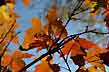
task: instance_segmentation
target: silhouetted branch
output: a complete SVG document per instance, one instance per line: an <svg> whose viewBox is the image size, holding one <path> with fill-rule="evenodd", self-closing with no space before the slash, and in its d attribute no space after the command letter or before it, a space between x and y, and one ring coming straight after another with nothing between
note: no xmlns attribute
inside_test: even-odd
<svg viewBox="0 0 109 72"><path fill-rule="evenodd" d="M58 42L58 46L55 48L51 50L50 50L46 53L42 55L27 65L18 72L22 72L22 71L27 69L37 62L44 58L45 57L49 55L57 52L61 49L63 49L61 47L65 44L73 39L78 35L79 35L91 32L92 30L91 31L83 32L77 34L71 35L69 39L63 42L63 39L59 44Z"/></svg>
<svg viewBox="0 0 109 72"><path fill-rule="evenodd" d="M69 72L71 72L71 70L66 58L65 58L63 53L60 48L60 52L62 53L62 57L64 60L68 68Z"/></svg>

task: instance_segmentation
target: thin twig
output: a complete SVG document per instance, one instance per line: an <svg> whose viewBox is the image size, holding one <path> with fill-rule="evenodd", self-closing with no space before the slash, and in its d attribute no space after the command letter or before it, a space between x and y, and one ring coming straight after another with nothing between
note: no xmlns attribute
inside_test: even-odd
<svg viewBox="0 0 109 72"><path fill-rule="evenodd" d="M12 37L8 43L4 48L3 52L1 56L3 56L6 51L6 49L7 49L9 45L16 36L22 32L18 32L14 37Z"/></svg>
<svg viewBox="0 0 109 72"><path fill-rule="evenodd" d="M71 70L66 58L65 58L63 53L61 49L60 50L61 54L62 52L62 57L66 64L68 68L69 72L71 72ZM59 53L59 52L58 51L58 53Z"/></svg>
<svg viewBox="0 0 109 72"><path fill-rule="evenodd" d="M72 16L76 15L75 12L78 8L79 9L83 2L83 0L81 0L81 3L78 3L72 12L67 21L64 27L61 31L59 37L57 38L57 42L58 42L62 35L66 26L67 26L70 21Z"/></svg>
<svg viewBox="0 0 109 72"><path fill-rule="evenodd" d="M59 41L63 33L65 28L68 24L70 21L72 16L77 15L73 13L82 5L83 0L82 1L80 4L80 6L75 6L78 7L74 9L72 13L69 17L63 29L62 29L58 38L56 38L56 43ZM54 44L52 44L49 49L51 49L52 48ZM77 3L77 5L78 5L78 4Z"/></svg>
<svg viewBox="0 0 109 72"><path fill-rule="evenodd" d="M68 69L62 66L59 66L62 68L69 71Z"/></svg>

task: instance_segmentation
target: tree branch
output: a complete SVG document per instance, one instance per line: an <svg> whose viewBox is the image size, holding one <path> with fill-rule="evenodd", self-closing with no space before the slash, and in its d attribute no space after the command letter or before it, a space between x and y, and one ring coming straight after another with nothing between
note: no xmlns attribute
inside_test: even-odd
<svg viewBox="0 0 109 72"><path fill-rule="evenodd" d="M49 55L57 52L61 49L63 49L61 47L65 44L73 39L78 35L79 35L91 32L92 30L91 31L83 32L69 36L70 38L69 39L65 41L63 39L59 44L58 42L58 46L55 48L51 50L50 50L46 53L42 55L27 65L18 72L22 72L22 71L27 69L31 66L45 57ZM64 42L63 43L63 41L64 41Z"/></svg>

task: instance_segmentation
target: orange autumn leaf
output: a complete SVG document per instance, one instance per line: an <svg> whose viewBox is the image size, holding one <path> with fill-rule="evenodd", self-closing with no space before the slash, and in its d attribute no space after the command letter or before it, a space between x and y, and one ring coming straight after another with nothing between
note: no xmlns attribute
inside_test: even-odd
<svg viewBox="0 0 109 72"><path fill-rule="evenodd" d="M75 42L73 46L72 47L71 52L71 56L81 55L84 54L82 50L81 51L80 46L78 42Z"/></svg>
<svg viewBox="0 0 109 72"><path fill-rule="evenodd" d="M39 51L45 48L49 48L54 42L49 35L48 35L43 32L38 32L40 33L36 33L34 36L35 40L31 41L32 42L28 45L32 48L37 48L37 51ZM56 44L56 43L55 42L55 44ZM53 47L52 46L52 48L53 48Z"/></svg>
<svg viewBox="0 0 109 72"><path fill-rule="evenodd" d="M51 24L46 24L44 27L46 33L48 33L48 31L51 31L56 37L60 36L61 33L61 37L62 39L65 38L68 34L66 28L64 26L62 21L60 20L56 20L52 22L49 23ZM50 27L52 28L49 28Z"/></svg>
<svg viewBox="0 0 109 72"><path fill-rule="evenodd" d="M43 63L38 65L37 64L35 71L33 72L45 72L43 71L50 72L59 72L60 70L60 68L58 64L53 64L47 63Z"/></svg>
<svg viewBox="0 0 109 72"><path fill-rule="evenodd" d="M65 38L68 35L67 30L65 28L62 21L61 20L56 20L56 21L54 21L53 23L51 23L51 26L53 31L55 35L55 36L60 36L60 34L61 34L61 37L62 39ZM62 30L63 30L63 31ZM61 33L62 32L62 33Z"/></svg>
<svg viewBox="0 0 109 72"><path fill-rule="evenodd" d="M33 35L35 34L32 30L32 28L28 28L30 29L26 30L26 33L24 37L23 46L22 44L23 48L24 48L28 49L29 47L29 45L34 38Z"/></svg>
<svg viewBox="0 0 109 72"><path fill-rule="evenodd" d="M9 64L10 64L11 60L11 56L7 54L3 56L3 59L1 63L2 66L5 67Z"/></svg>
<svg viewBox="0 0 109 72"><path fill-rule="evenodd" d="M27 58L31 58L33 55L32 54L24 53L20 51L14 51L13 55L11 56L14 58L20 58L18 59Z"/></svg>
<svg viewBox="0 0 109 72"><path fill-rule="evenodd" d="M72 41L70 41L64 45L63 49L62 47L62 53L61 53L60 51L60 57L62 57L62 54L63 52L64 56L65 54L69 54L68 53L71 49L75 42L74 41L73 39Z"/></svg>
<svg viewBox="0 0 109 72"><path fill-rule="evenodd" d="M33 31L38 32L40 32L42 29L41 19L39 18L32 18L31 23L32 21L32 27Z"/></svg>
<svg viewBox="0 0 109 72"><path fill-rule="evenodd" d="M20 27L21 25L21 24L16 22L14 26L13 25L14 30Z"/></svg>
<svg viewBox="0 0 109 72"><path fill-rule="evenodd" d="M18 37L16 37L11 41L15 44L18 44L19 42Z"/></svg>
<svg viewBox="0 0 109 72"><path fill-rule="evenodd" d="M47 48L48 47L46 43L46 42L38 40L36 40L30 44L30 47L34 48L38 47L38 51L42 49L43 48Z"/></svg>
<svg viewBox="0 0 109 72"><path fill-rule="evenodd" d="M71 56L76 56L78 54L83 54L83 53L80 48L80 45L76 42L72 40L73 41L70 41L64 45L63 49L62 47L62 53L60 52L60 57L62 57L62 54L63 53L65 55L69 53L70 53Z"/></svg>
<svg viewBox="0 0 109 72"><path fill-rule="evenodd" d="M30 0L22 0L23 4L27 6L31 5L30 4Z"/></svg>
<svg viewBox="0 0 109 72"><path fill-rule="evenodd" d="M78 42L82 48L88 49L91 48L95 48L99 46L95 43L91 41L84 38L79 38Z"/></svg>
<svg viewBox="0 0 109 72"><path fill-rule="evenodd" d="M48 72L52 72L52 70L48 64L47 62L43 62L43 63L36 66L35 68L36 68L34 72L46 72L44 71Z"/></svg>
<svg viewBox="0 0 109 72"><path fill-rule="evenodd" d="M24 61L22 60L17 59L13 59L11 63L11 66L12 72L19 72L25 65Z"/></svg>
<svg viewBox="0 0 109 72"><path fill-rule="evenodd" d="M48 33L48 28L49 30L48 26L49 27L47 23L44 27L44 30L47 35Z"/></svg>
<svg viewBox="0 0 109 72"><path fill-rule="evenodd" d="M46 18L48 21L49 22L54 22L58 17L57 9L55 5L53 5L48 12L48 13L46 17Z"/></svg>
<svg viewBox="0 0 109 72"><path fill-rule="evenodd" d="M44 71L49 72L59 72L60 70L60 68L58 64L53 64L53 58L50 56L46 56L45 58L41 59L41 62L43 62L35 66L35 71L33 72L46 72Z"/></svg>
<svg viewBox="0 0 109 72"><path fill-rule="evenodd" d="M72 56L76 56L78 54L85 54L81 51L79 43L75 42L77 41L71 40L73 41L70 41L64 45L63 49L62 47L62 53L60 52L60 57L62 57L62 54L63 53L65 55L69 53L70 50L70 55Z"/></svg>
<svg viewBox="0 0 109 72"><path fill-rule="evenodd" d="M49 10L47 15L46 18L48 22L49 23L45 26L45 30L49 30L51 29L51 32L52 30L55 36L59 36L61 33L63 29L63 32L61 36L62 39L66 37L67 35L67 31L64 26L63 23L59 18L58 11L55 5L53 5L50 10ZM48 25L48 26L47 27L47 25ZM49 29L47 29L47 28L48 28ZM47 31L47 32L48 32L49 31Z"/></svg>
<svg viewBox="0 0 109 72"><path fill-rule="evenodd" d="M31 23L32 21L32 27L26 30L26 33L24 37L23 46L22 44L23 47L28 49L29 48L29 44L34 40L34 35L42 30L42 26L41 21L39 18L32 18Z"/></svg>
<svg viewBox="0 0 109 72"><path fill-rule="evenodd" d="M25 65L25 62L21 59L26 58L31 58L33 55L32 54L24 53L20 51L15 51L12 56L11 66L12 70L12 72L17 72L21 70Z"/></svg>
<svg viewBox="0 0 109 72"><path fill-rule="evenodd" d="M96 54L100 53L106 50L104 49L103 49L100 47L95 43L91 41L84 38L79 38L79 42L78 42L82 48L87 49L91 49L95 51L92 53Z"/></svg>

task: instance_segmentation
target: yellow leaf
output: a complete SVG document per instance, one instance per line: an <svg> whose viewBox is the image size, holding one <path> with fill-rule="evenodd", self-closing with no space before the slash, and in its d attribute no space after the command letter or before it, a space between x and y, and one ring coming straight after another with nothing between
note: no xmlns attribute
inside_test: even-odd
<svg viewBox="0 0 109 72"><path fill-rule="evenodd" d="M88 72L105 72L105 71L101 69L96 67L97 66L92 66L88 68ZM104 67L104 66L103 65L103 67Z"/></svg>

